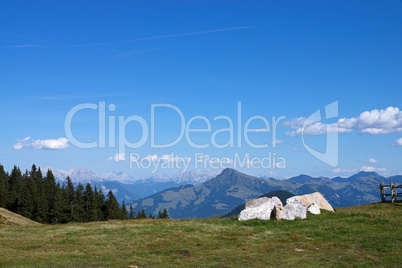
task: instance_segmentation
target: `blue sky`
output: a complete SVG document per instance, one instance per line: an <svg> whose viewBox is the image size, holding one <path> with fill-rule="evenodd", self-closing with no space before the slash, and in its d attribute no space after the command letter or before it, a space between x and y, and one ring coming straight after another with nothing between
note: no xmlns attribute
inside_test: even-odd
<svg viewBox="0 0 402 268"><path fill-rule="evenodd" d="M15 164L24 169L34 164L64 169L72 167L87 168L97 172L122 171L132 176L147 176L152 172L148 169L130 168L130 152L142 159L161 159L168 162L194 161L197 153L217 159L249 156L261 159L269 156L284 159L286 164L281 167L241 169L247 173L272 175L282 178L303 173L318 176L348 176L361 170L376 171L383 175L401 174L402 126L401 100L402 94L402 1L259 1L248 3L241 1L117 1L113 3L105 1L64 1L48 2L8 1L0 3L0 76L1 104L0 161L8 171ZM82 103L101 104L115 104L115 111L106 111L106 128L110 125L109 116L116 119L116 144L119 144L118 117L139 116L150 125L152 104L169 104L180 109L187 123L193 116L202 116L211 122L211 132L190 134L191 140L199 144L210 144L209 148L196 149L183 137L178 144L167 148L152 148L149 140L139 148L126 148L124 156L114 147L80 149L66 139L65 117L72 108ZM271 131L250 133L250 140L258 145L269 144L267 148L260 149L247 146L241 131L242 146L217 148L210 143L213 132L229 126L226 121L212 119L217 116L227 116L234 121L234 141L238 140L237 125L238 101L242 108L242 128L248 118L258 115L272 123L272 117L287 117L279 123L274 142ZM324 116L324 107L338 100L338 116L305 129L304 139L309 146L323 152L327 135L321 129L330 129L338 121L339 133L338 165L328 165L308 152L302 142L300 122L319 109ZM182 127L177 112L168 108L155 109L156 140L161 143L176 140ZM77 139L85 142L98 141L98 110L84 109L73 116L72 131ZM138 141L143 130L137 122L127 124L125 133L128 141ZM228 132L216 135L217 143L224 144L230 139ZM255 129L265 129L261 120L254 120L249 127ZM195 119L191 128L205 128L205 122ZM158 169L160 173L178 170Z"/></svg>

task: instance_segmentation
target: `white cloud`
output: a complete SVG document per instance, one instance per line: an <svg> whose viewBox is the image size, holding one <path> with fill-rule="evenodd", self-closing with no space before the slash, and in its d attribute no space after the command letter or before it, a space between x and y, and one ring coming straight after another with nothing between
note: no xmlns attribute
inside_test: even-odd
<svg viewBox="0 0 402 268"><path fill-rule="evenodd" d="M343 174L348 173L348 174L357 172L359 170L357 169L347 169L335 168L337 169L333 169L332 172L337 174L341 173Z"/></svg>
<svg viewBox="0 0 402 268"><path fill-rule="evenodd" d="M390 145L395 146L402 146L402 138L400 138L396 140Z"/></svg>
<svg viewBox="0 0 402 268"><path fill-rule="evenodd" d="M274 146L278 145L279 144L283 144L283 140L276 140L271 144Z"/></svg>
<svg viewBox="0 0 402 268"><path fill-rule="evenodd" d="M309 124L303 129L303 124L307 119L302 117L291 119L282 125L295 129L296 130L287 132L286 135L290 136L294 136L303 132L306 134L317 135L325 133L332 133L336 132L341 133L350 132L357 129L360 133L377 134L386 134L398 132L402 132L402 111L400 111L398 107L393 107L391 106L384 110L380 110L376 109L362 112L358 117L353 118L341 118L335 123L327 124L319 122L316 122Z"/></svg>
<svg viewBox="0 0 402 268"><path fill-rule="evenodd" d="M372 172L376 171L377 172L385 172L389 171L385 168L376 168L372 166L363 166L361 169L361 171Z"/></svg>
<svg viewBox="0 0 402 268"><path fill-rule="evenodd" d="M20 150L25 146L21 145L23 144L19 142L15 144L12 146L13 151L14 150Z"/></svg>
<svg viewBox="0 0 402 268"><path fill-rule="evenodd" d="M379 172L386 173L389 171L385 168L376 168L372 166L365 166L367 165L360 167L360 171L369 172ZM339 174L351 174L355 173L359 171L358 169L345 169L337 168L332 170L332 173Z"/></svg>
<svg viewBox="0 0 402 268"><path fill-rule="evenodd" d="M37 149L64 149L69 147L68 142L69 142L67 138L60 138L56 140L52 139L44 140L34 140L31 144L32 148Z"/></svg>
<svg viewBox="0 0 402 268"><path fill-rule="evenodd" d="M283 125L284 126L296 129L299 128L301 128L303 124L306 119L305 117L301 117L297 118L293 118L289 120L284 122Z"/></svg>
<svg viewBox="0 0 402 268"><path fill-rule="evenodd" d="M379 161L372 158L371 157L367 163L369 163L374 164L379 162Z"/></svg>
<svg viewBox="0 0 402 268"><path fill-rule="evenodd" d="M125 153L121 153L121 154L116 153L115 155L108 158L108 161L121 162L127 161L126 160Z"/></svg>
<svg viewBox="0 0 402 268"><path fill-rule="evenodd" d="M372 172L376 170L375 167L371 166L364 166L359 170L367 172Z"/></svg>
<svg viewBox="0 0 402 268"><path fill-rule="evenodd" d="M26 138L19 140L17 140L17 143L12 146L13 151L14 150L20 150L24 148L43 149L56 150L61 149L65 149L69 147L69 142L67 138L62 137L58 139L36 140L30 137L26 137Z"/></svg>

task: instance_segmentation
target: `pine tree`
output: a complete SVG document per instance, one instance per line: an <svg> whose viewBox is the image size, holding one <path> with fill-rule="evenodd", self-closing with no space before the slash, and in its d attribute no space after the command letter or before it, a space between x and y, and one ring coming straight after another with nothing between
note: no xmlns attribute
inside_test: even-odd
<svg viewBox="0 0 402 268"><path fill-rule="evenodd" d="M103 194L102 190L97 190L96 185L95 187L95 192L94 190L95 197L96 209L97 219L98 221L102 221L106 219L107 213L107 207L104 194Z"/></svg>
<svg viewBox="0 0 402 268"><path fill-rule="evenodd" d="M142 209L140 218L143 219L147 219L147 216L144 209Z"/></svg>
<svg viewBox="0 0 402 268"><path fill-rule="evenodd" d="M74 215L76 215L75 221L81 222L84 221L85 215L84 217L85 211L85 203L83 198L83 194L84 188L80 182L76 188L75 195L76 211Z"/></svg>
<svg viewBox="0 0 402 268"><path fill-rule="evenodd" d="M27 218L32 219L33 219L33 217L35 206L36 191L34 182L32 177L27 178L29 179L24 178L22 186L20 191L18 194L18 204L17 213Z"/></svg>
<svg viewBox="0 0 402 268"><path fill-rule="evenodd" d="M135 219L135 214L136 214L133 209L133 207L134 206L130 205L129 210L129 219Z"/></svg>
<svg viewBox="0 0 402 268"><path fill-rule="evenodd" d="M141 219L141 215L142 215L140 210L139 210L136 215L135 219Z"/></svg>
<svg viewBox="0 0 402 268"><path fill-rule="evenodd" d="M107 220L114 219L121 219L122 217L122 215L120 207L117 200L113 194L114 193L110 190L108 194L108 198L106 202L107 206Z"/></svg>
<svg viewBox="0 0 402 268"><path fill-rule="evenodd" d="M67 184L65 183L63 183L61 190L62 201L61 208L61 213L62 213L60 222L63 223L68 223L69 221L70 212L69 209L70 209L68 196L67 191Z"/></svg>
<svg viewBox="0 0 402 268"><path fill-rule="evenodd" d="M20 193L22 185L22 175L20 169L16 166L14 164L14 167L9 177L8 184L9 192L7 202L8 200L7 209L8 209L13 212L17 212L18 202L18 193Z"/></svg>
<svg viewBox="0 0 402 268"><path fill-rule="evenodd" d="M165 209L164 207L163 211L162 215L163 213L163 218L165 219L169 219L169 216L166 207Z"/></svg>
<svg viewBox="0 0 402 268"><path fill-rule="evenodd" d="M44 185L45 197L47 201L48 206L48 210L46 214L47 218L47 223L54 223L55 221L55 206L56 186L55 179L51 170L49 168L44 179Z"/></svg>
<svg viewBox="0 0 402 268"><path fill-rule="evenodd" d="M69 176L67 176L66 181L67 179L67 183L65 189L65 193L66 203L65 212L67 219L68 222L73 221L78 221L78 215L76 199L76 194L74 186Z"/></svg>
<svg viewBox="0 0 402 268"><path fill-rule="evenodd" d="M0 165L0 207L6 208L8 197L8 177L4 169L3 165Z"/></svg>
<svg viewBox="0 0 402 268"><path fill-rule="evenodd" d="M29 177L28 179L30 192L32 197L32 206L33 204L32 211L32 215L31 219L34 219L37 205L39 201L38 199L38 195L37 182L36 184L38 173L38 169L37 171L36 165L33 164L30 172L29 173Z"/></svg>
<svg viewBox="0 0 402 268"><path fill-rule="evenodd" d="M56 223L56 224L65 222L64 214L63 212L64 202L61 188L60 183L57 183L57 184L55 188L55 195L54 200L55 198L54 207L54 218L52 223Z"/></svg>
<svg viewBox="0 0 402 268"><path fill-rule="evenodd" d="M122 214L121 219L125 219L124 220L128 219L128 214L127 210L124 199L122 203L121 210Z"/></svg>
<svg viewBox="0 0 402 268"><path fill-rule="evenodd" d="M44 186L45 194L48 206L47 222L49 223L56 224L61 222L63 215L63 202L60 184L56 182L53 174L51 170L49 169L44 179Z"/></svg>
<svg viewBox="0 0 402 268"><path fill-rule="evenodd" d="M85 207L84 206L85 214L84 221L88 222L97 220L96 203L94 193L90 184L88 183L86 186L83 197L84 197Z"/></svg>
<svg viewBox="0 0 402 268"><path fill-rule="evenodd" d="M169 219L168 213L166 208L164 208L163 211L159 210L158 215L158 219Z"/></svg>
<svg viewBox="0 0 402 268"><path fill-rule="evenodd" d="M34 214L33 219L38 222L43 223L49 222L48 221L48 204L46 196L46 192L44 184L44 179L40 168L38 168L35 178L35 182L37 194L37 202L35 205Z"/></svg>

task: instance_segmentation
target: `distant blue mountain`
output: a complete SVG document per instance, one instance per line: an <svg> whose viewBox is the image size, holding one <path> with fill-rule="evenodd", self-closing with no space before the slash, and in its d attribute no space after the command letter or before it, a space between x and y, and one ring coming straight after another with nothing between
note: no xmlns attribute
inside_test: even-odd
<svg viewBox="0 0 402 268"><path fill-rule="evenodd" d="M303 174L286 180L266 179L257 178L228 168L216 177L197 186L187 185L168 189L141 199L136 200L131 203L136 211L144 209L145 211L156 214L160 210L166 208L172 218L201 218L210 217L217 214L225 214L250 200L270 191L283 190L299 195L312 193L317 191L322 193L332 206L339 207L358 205L380 201L378 187L380 182L387 182L388 179L373 172L360 172L348 178L339 178L331 179L323 177L316 178ZM402 176L393 176L392 179L401 181Z"/></svg>
<svg viewBox="0 0 402 268"><path fill-rule="evenodd" d="M163 175L140 179L136 179L124 173L105 173L99 176L89 170L72 168L66 171L52 169L55 176L61 183L65 183L65 178L69 175L75 185L79 183L84 185L88 183L100 189L106 194L111 189L120 203L124 200L126 204L133 204L136 211L144 209L148 212L157 213L159 209L167 208L171 216L175 218L194 218L209 217L216 214L226 214L237 206L270 191L283 190L299 195L317 191L321 192L334 207L340 207L371 203L379 201L379 183L402 182L402 176L398 175L386 178L374 172L361 172L346 178L338 177L331 179L323 177L314 177L303 174L291 178L287 180L279 180L272 178L262 179L242 173L232 169L225 169L219 174L215 171L194 171L177 174L177 176L167 176Z"/></svg>

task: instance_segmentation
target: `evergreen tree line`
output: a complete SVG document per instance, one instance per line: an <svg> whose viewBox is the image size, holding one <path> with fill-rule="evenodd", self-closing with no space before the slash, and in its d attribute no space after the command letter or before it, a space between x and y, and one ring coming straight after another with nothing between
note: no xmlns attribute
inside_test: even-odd
<svg viewBox="0 0 402 268"><path fill-rule="evenodd" d="M112 219L132 219L147 218L145 211L133 212L131 205L129 213L124 203L120 206L112 191L109 191L106 198L101 189L94 188L88 183L85 187L79 183L76 188L69 177L66 178L66 183L61 184L55 180L52 170L48 170L45 176L43 176L41 170L34 165L29 172L22 173L19 167L15 166L10 173L6 172L1 164L0 167L0 206L37 222L55 224L59 223L101 221ZM168 218L167 212L159 212L158 218ZM149 218L155 218L150 213Z"/></svg>
<svg viewBox="0 0 402 268"><path fill-rule="evenodd" d="M138 213L135 213L133 209L132 205L130 205L129 210L129 214L128 218L131 219L147 219L147 218L151 219L155 219L155 216L150 213L148 217L147 216L144 210L138 211ZM159 210L157 219L168 219L170 218L166 209L166 208L162 210L164 211L160 211Z"/></svg>

